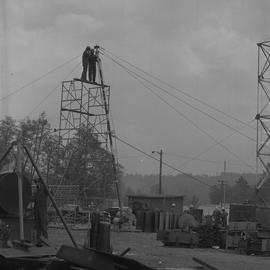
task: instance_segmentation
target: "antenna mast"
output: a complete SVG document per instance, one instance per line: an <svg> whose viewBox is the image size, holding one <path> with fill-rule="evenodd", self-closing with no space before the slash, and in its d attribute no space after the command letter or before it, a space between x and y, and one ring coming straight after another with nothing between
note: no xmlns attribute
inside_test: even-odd
<svg viewBox="0 0 270 270"><path fill-rule="evenodd" d="M257 90L257 113L255 118L257 121L257 144L256 150L257 162L257 174L258 172L258 163L260 163L266 172L265 176L259 182L256 187L257 192L270 177L270 166L269 168L270 160L270 147L269 143L270 139L270 41L266 41L257 44L258 48L258 72L257 77L258 81Z"/></svg>

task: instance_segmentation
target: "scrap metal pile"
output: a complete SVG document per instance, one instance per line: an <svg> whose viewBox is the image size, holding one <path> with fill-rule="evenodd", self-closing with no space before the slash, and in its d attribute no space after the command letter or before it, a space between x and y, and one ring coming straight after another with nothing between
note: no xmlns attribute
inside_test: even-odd
<svg viewBox="0 0 270 270"><path fill-rule="evenodd" d="M222 215L222 212L215 210L212 216L208 216L203 222L198 219L198 215L194 214L190 211L184 212L178 222L178 229L170 230L165 230L157 232L157 239L161 241L166 245L183 246L207 248L214 247L231 249L241 253L250 254L257 254L270 255L270 208L253 204L231 204L229 218L227 223Z"/></svg>
<svg viewBox="0 0 270 270"><path fill-rule="evenodd" d="M225 230L217 226L213 225L200 225L199 227L194 229L194 230L198 235L199 239L198 240L198 247L205 248L210 248L214 246L217 246L223 248L225 247L224 234Z"/></svg>
<svg viewBox="0 0 270 270"><path fill-rule="evenodd" d="M185 211L180 217L177 223L177 229L171 230L166 230L158 231L157 236L157 240L162 241L165 245L176 246L182 246L197 247L206 248L216 246L221 247L225 247L225 237L226 231L223 225L222 212L218 211L214 212L213 216L209 216L205 219L203 216L202 210L198 209L190 209Z"/></svg>
<svg viewBox="0 0 270 270"><path fill-rule="evenodd" d="M228 230L227 241L226 246L231 249L235 249L241 252L248 254L261 254L270 255L270 208L256 205L252 204L232 204L230 207L230 214Z"/></svg>
<svg viewBox="0 0 270 270"><path fill-rule="evenodd" d="M105 252L100 251L87 247L79 247L73 237L63 217L43 179L28 149L18 141L15 141L0 160L0 163L13 151L17 154L16 165L13 172L4 173L0 174L0 269L14 270L61 269L88 269L97 270L112 269L148 270L152 269L134 260L111 254L109 245L106 246ZM74 246L75 247L63 246L57 251L54 247L49 245L47 238L47 220L43 218L47 216L47 197L51 200L56 212L60 218ZM95 242L97 247L104 243L104 236L109 241L109 231L110 223L103 226L91 226L94 231L94 236L90 233L90 243ZM22 159L24 152L30 160L39 178L34 186L21 169ZM98 240L96 236L100 236Z"/></svg>

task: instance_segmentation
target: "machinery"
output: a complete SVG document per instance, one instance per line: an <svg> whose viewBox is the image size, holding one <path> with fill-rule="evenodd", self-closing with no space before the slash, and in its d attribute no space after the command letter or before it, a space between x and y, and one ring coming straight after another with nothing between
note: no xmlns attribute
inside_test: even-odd
<svg viewBox="0 0 270 270"><path fill-rule="evenodd" d="M57 206L44 181L39 170L36 165L28 149L18 140L13 143L7 150L0 160L0 166L11 152L16 158L14 172L0 173L0 258L0 269L42 269L48 262L49 258L55 256L56 252L54 247L50 247L47 240L47 222L46 218L47 214L47 197L50 199L74 245L77 249L76 243L73 238L60 211ZM38 177L35 181L30 181L23 172L22 167L23 155L25 154L30 161ZM48 259L44 260L45 256Z"/></svg>
<svg viewBox="0 0 270 270"><path fill-rule="evenodd" d="M270 254L270 208L256 205L252 204L230 204L230 210L229 225L227 235L226 243L226 247L230 249L235 249L241 252L248 254Z"/></svg>
<svg viewBox="0 0 270 270"><path fill-rule="evenodd" d="M7 246L7 241L11 241L20 239L19 212L18 180L18 175L14 172L9 173L4 173L0 174L0 215L1 225L0 238L2 242L2 246ZM37 230L39 226L37 226L35 203L32 197L32 192L31 183L27 177L23 176L22 180L23 194L23 202L24 222L24 233L25 239L30 242L37 242Z"/></svg>
<svg viewBox="0 0 270 270"><path fill-rule="evenodd" d="M225 240L226 230L221 224L217 224L213 221L211 217L204 221L203 210L199 209L192 209L184 213L180 217L176 228L170 230L166 230L158 231L157 236L157 240L163 241L164 245L175 246L201 247L205 248L214 246L225 247Z"/></svg>

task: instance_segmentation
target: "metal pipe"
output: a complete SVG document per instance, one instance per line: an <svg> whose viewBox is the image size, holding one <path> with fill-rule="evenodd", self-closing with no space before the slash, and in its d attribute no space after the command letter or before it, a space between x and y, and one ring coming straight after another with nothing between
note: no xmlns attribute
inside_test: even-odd
<svg viewBox="0 0 270 270"><path fill-rule="evenodd" d="M13 147L14 145L14 141L12 144L7 150L1 158L0 161L0 166L3 161L7 156Z"/></svg>
<svg viewBox="0 0 270 270"><path fill-rule="evenodd" d="M23 147L25 150L32 164L35 169L46 192L54 207L63 224L65 229L69 236L73 244L77 249L78 247L78 246L69 229L65 221L63 216L58 207L47 186L44 180L43 179L41 174L32 157L29 151L26 146L23 145Z"/></svg>
<svg viewBox="0 0 270 270"><path fill-rule="evenodd" d="M121 252L119 256L124 256L132 249L130 247L126 248L122 253Z"/></svg>
<svg viewBox="0 0 270 270"><path fill-rule="evenodd" d="M116 190L118 201L120 212L120 216L122 216L122 205L120 191L120 187L118 179L118 169L116 165L116 160L115 156L113 152L113 146L112 133L109 116L109 105L106 99L105 87L103 79L103 75L101 63L101 60L99 56L99 46L95 44L96 56L98 60L97 63L100 79L101 86L102 90L102 95L104 104L105 114L106 114L107 128L109 139L109 140L111 151L112 162L114 174L114 181L116 186Z"/></svg>
<svg viewBox="0 0 270 270"><path fill-rule="evenodd" d="M202 260L195 257L193 257L192 260L193 260L201 265L205 268L211 270L217 270L219 269L209 264L204 261L202 261Z"/></svg>

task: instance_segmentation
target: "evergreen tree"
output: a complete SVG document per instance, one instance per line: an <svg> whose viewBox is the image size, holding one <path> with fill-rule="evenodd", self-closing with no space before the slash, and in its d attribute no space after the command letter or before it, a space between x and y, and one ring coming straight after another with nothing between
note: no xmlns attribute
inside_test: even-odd
<svg viewBox="0 0 270 270"><path fill-rule="evenodd" d="M226 188L225 192L226 198L226 202L231 203L243 203L251 198L253 192L253 188L251 188L248 184L246 180L243 176L241 176L236 180L234 185L227 185ZM220 203L223 199L223 191L220 185L216 185L212 187L211 186L209 194L210 202L214 204L216 204Z"/></svg>

